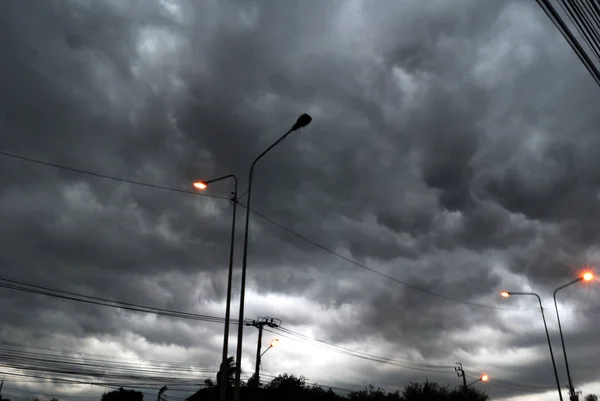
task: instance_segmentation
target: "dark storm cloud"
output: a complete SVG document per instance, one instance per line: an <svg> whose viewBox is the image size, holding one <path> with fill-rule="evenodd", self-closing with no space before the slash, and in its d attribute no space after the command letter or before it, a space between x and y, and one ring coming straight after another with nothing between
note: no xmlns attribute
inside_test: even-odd
<svg viewBox="0 0 600 401"><path fill-rule="evenodd" d="M0 146L4 150L75 167L186 189L192 180L235 172L244 193L250 161L290 126L301 111L313 114L311 126L291 136L257 165L252 203L255 209L335 251L405 281L447 296L492 305L501 285L526 286L533 281L547 290L570 277L576 264L588 262L597 238L597 189L596 89L537 6L523 1L483 2L467 0L452 3L412 1L369 5L358 2L179 2L174 13L162 2L3 2L0 23L3 75L0 85ZM173 309L213 311L223 299L231 210L226 201L167 193L93 178L9 159L1 160L0 234L5 275L81 292ZM543 338L536 334L522 341L497 312L432 297L364 271L253 215L249 284L256 297L281 296L320 311L313 315L279 305L253 305L247 314L276 314L288 324L315 327L323 338L340 343L381 338L424 358L446 360L458 353L485 354L486 339L461 338L454 333L493 328L497 346L533 346L543 354ZM41 343L55 332L80 337L124 338L131 332L154 344L194 345L192 325L159 319L153 324L112 311L3 291L7 306L5 337L13 330L33 331L42 324ZM586 360L584 349L592 342L593 322L573 333L580 341L574 357ZM536 379L537 361L506 380ZM232 186L223 182L208 189L211 194L226 196ZM583 361L581 380L598 379ZM205 327L204 337L216 336L221 327Z"/></svg>

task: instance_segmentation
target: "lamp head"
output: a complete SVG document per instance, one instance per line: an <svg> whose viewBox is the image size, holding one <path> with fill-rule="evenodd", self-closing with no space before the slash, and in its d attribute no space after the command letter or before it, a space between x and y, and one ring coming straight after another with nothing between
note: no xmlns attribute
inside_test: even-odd
<svg viewBox="0 0 600 401"><path fill-rule="evenodd" d="M594 277L593 273L589 272L585 272L582 276L582 279L587 282L587 281L591 281Z"/></svg>
<svg viewBox="0 0 600 401"><path fill-rule="evenodd" d="M489 376L487 374L483 374L482 376L481 374L480 380L484 382L490 381L489 380Z"/></svg>
<svg viewBox="0 0 600 401"><path fill-rule="evenodd" d="M207 184L205 182L199 181L193 184L195 188L202 190L206 189L207 188Z"/></svg>
<svg viewBox="0 0 600 401"><path fill-rule="evenodd" d="M501 291L500 294L501 296L506 298L510 297L511 293L510 295L510 292L506 291Z"/></svg>
<svg viewBox="0 0 600 401"><path fill-rule="evenodd" d="M279 341L281 340L277 339L273 339L270 344L271 347L275 347L279 345Z"/></svg>
<svg viewBox="0 0 600 401"><path fill-rule="evenodd" d="M295 131L308 125L312 121L312 117L309 115L305 113L303 113L303 114L299 116L297 120L294 124L291 129L291 131Z"/></svg>

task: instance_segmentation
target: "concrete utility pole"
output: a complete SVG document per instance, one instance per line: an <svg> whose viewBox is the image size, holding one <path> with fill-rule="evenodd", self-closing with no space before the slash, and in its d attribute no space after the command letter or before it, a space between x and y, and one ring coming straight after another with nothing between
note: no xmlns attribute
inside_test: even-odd
<svg viewBox="0 0 600 401"><path fill-rule="evenodd" d="M273 328L278 328L281 324L281 320L269 317L259 317L255 320L247 320L245 323L246 326L253 326L257 328L259 333L258 334L257 352L256 356L255 375L257 381L257 385L261 384L259 375L261 359L262 354L261 353L262 339L263 327L266 326Z"/></svg>
<svg viewBox="0 0 600 401"><path fill-rule="evenodd" d="M455 368L458 377L462 377L465 395L465 400L467 401L469 400L468 387L465 374L463 367L461 363L457 363L457 365Z"/></svg>

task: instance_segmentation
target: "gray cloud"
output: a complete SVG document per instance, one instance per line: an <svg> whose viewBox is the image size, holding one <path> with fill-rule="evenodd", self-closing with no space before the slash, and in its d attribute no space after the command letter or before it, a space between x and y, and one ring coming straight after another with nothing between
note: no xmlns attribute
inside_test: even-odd
<svg viewBox="0 0 600 401"><path fill-rule="evenodd" d="M429 291L475 303L507 308L496 296L500 288L534 289L545 294L577 274L579 265L596 263L598 180L595 129L597 90L554 28L533 2L390 2L368 6L362 2L265 3L260 1L172 2L166 1L2 2L0 28L3 78L0 85L0 148L5 151L101 173L185 189L195 180L234 172L240 179L240 192L245 192L249 163L306 111L315 117L311 126L291 136L257 165L252 208L337 253ZM163 192L4 158L0 159L0 238L4 275L44 285L153 306L222 315L232 208L223 200ZM290 326L330 341L360 347L381 339L377 352L453 364L457 358L476 369L494 366L492 375L514 383L537 383L551 391L543 332L512 324L508 312L470 306L431 296L360 269L253 214L249 260L248 317L273 314ZM161 317L150 323L128 313L2 290L3 340L16 336L40 345L64 335L85 351L85 340L114 341L141 353L130 337L143 338L156 353L164 345L184 347L195 357L218 364L220 325L177 322ZM585 308L568 335L578 385L599 381L593 367L594 322L596 291L564 300L566 306ZM279 348L283 355L270 369L336 380L314 350L299 355ZM418 377L406 371L367 368L368 362L349 359L347 376L394 388ZM537 357L529 362L495 363L501 349L528 350ZM239 209L236 266L241 263L243 208ZM520 388L489 387L494 398L520 394ZM209 194L228 196L229 182L210 187ZM539 319L534 310L524 310L522 319ZM255 333L247 330L246 345L255 341ZM443 383L454 383L451 370Z"/></svg>

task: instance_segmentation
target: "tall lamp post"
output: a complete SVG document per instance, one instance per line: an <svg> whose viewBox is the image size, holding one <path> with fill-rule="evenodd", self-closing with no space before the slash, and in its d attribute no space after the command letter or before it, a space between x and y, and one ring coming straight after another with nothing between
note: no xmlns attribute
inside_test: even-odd
<svg viewBox="0 0 600 401"><path fill-rule="evenodd" d="M542 304L540 296L538 294L530 292L514 292L502 291L501 294L503 297L507 298L511 296L516 295L535 296L538 300L541 313L544 325L547 340L551 358L553 368L558 392L560 401L563 401L559 379L551 342L549 334Z"/></svg>
<svg viewBox="0 0 600 401"><path fill-rule="evenodd" d="M239 401L240 397L241 365L242 353L244 321L245 286L247 265L248 241L250 212L253 175L256 164L263 156L280 143L291 133L300 129L308 125L313 120L307 113L300 115L292 127L270 146L255 158L250 167L249 174L247 196L245 230L243 252L243 257L241 279L238 333L237 341L235 385L234 394L234 401Z"/></svg>
<svg viewBox="0 0 600 401"><path fill-rule="evenodd" d="M234 180L234 190L230 199L233 205L231 235L229 259L226 304L222 357L222 361L219 373L220 377L220 400L226 400L226 396L228 384L227 380L228 376L227 372L228 346L229 337L230 315L232 280L235 235L236 219L236 212L238 201L237 197L238 189L238 180L236 176L232 174L228 174L208 181L199 181L194 183L194 187L201 190L205 190L209 184L230 178ZM239 359L235 363L239 365Z"/></svg>
<svg viewBox="0 0 600 401"><path fill-rule="evenodd" d="M558 324L562 347L568 379L569 384L570 398L571 401L578 401L579 397L574 388L571 377L564 340L558 309L556 297L557 292L560 290L582 281L588 282L592 280L595 276L590 272L585 272L582 276L570 282L559 287L554 291L553 295Z"/></svg>

